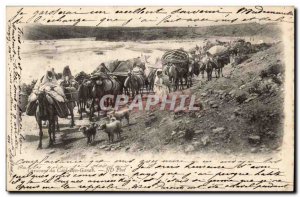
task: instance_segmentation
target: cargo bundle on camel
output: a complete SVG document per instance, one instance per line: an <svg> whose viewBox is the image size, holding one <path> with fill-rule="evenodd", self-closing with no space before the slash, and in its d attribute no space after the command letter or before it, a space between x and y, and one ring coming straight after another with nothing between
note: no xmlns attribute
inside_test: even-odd
<svg viewBox="0 0 300 197"><path fill-rule="evenodd" d="M179 50L175 50L167 51L162 57L162 63L164 68L165 74L169 76L169 80L171 81L176 91L179 87L179 81L181 86L181 89L183 89L183 78L185 81L185 85L186 85L188 89L191 85L191 80L189 80L189 73L188 75L189 69L189 56L187 52L182 49L177 49Z"/></svg>

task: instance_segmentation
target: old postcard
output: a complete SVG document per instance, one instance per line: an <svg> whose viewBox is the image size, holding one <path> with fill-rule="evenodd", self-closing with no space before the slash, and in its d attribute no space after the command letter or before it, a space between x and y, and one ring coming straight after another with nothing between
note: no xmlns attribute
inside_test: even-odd
<svg viewBox="0 0 300 197"><path fill-rule="evenodd" d="M128 192L147 191L173 192L248 191L252 192L263 191L267 192L276 191L287 192L294 191L294 13L294 7L249 6L229 7L142 7L14 7L7 7L6 26L7 113L6 134L7 191L124 191Z"/></svg>

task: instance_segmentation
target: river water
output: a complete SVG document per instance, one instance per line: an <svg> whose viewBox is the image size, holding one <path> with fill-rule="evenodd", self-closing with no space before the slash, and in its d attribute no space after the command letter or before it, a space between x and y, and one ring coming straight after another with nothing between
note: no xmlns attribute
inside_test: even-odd
<svg viewBox="0 0 300 197"><path fill-rule="evenodd" d="M146 66L151 66L160 67L159 63L156 65L156 60L161 58L164 53L169 50L182 48L187 51L195 47L196 45L201 46L205 43L204 39L182 40L164 40L128 42L118 42L96 41L95 38L86 38L84 39L38 40L38 41L25 40L22 46L21 51L23 73L22 74L22 81L25 83L30 83L33 79L37 79L45 74L46 69L54 68L57 73L62 71L65 66L69 64L73 75L81 71L85 71L87 73L91 73L99 65L103 62L108 62L116 60L127 60L133 58L140 57L147 60ZM210 38L209 40L213 42L217 39L221 41L228 41L239 38L222 37L224 38Z"/></svg>
<svg viewBox="0 0 300 197"><path fill-rule="evenodd" d="M64 66L69 65L73 75L81 71L85 71L87 73L91 73L100 63L113 61L117 59L120 60L125 60L138 57L142 57L144 59L148 59L146 65L157 66L161 65L155 65L157 59L160 59L167 50L183 48L185 50L189 50L197 45L203 45L203 40L183 40L185 41L171 40L141 41L142 42L115 42L97 41L90 39L69 39L67 40L57 40L25 41L25 42L22 48L22 65L23 69L22 78L23 82L27 83L44 75L46 69L53 67L56 72L62 72Z"/></svg>

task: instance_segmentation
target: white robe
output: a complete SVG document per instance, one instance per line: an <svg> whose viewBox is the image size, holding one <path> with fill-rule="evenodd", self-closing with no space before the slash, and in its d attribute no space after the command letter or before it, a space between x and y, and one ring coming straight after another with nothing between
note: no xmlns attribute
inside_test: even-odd
<svg viewBox="0 0 300 197"><path fill-rule="evenodd" d="M30 102L37 100L37 96L41 91L45 91L53 98L59 102L65 102L65 95L63 89L58 82L55 77L55 75L54 74L52 79L50 79L46 76L48 75L46 73L41 81L41 79L37 81L34 87L32 92L29 97L28 100Z"/></svg>
<svg viewBox="0 0 300 197"><path fill-rule="evenodd" d="M163 78L161 77L156 76L154 86L154 90L155 94L159 96L168 95L169 93L169 89L167 85L165 84L164 83Z"/></svg>

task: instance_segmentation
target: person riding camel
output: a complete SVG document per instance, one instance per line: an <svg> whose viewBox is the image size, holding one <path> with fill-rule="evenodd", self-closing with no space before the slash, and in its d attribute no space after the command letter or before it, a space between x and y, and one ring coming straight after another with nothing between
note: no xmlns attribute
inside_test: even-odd
<svg viewBox="0 0 300 197"><path fill-rule="evenodd" d="M206 62L211 61L213 60L213 56L207 51L205 54L206 55L202 58L202 62L204 63L208 63Z"/></svg>
<svg viewBox="0 0 300 197"><path fill-rule="evenodd" d="M195 55L196 57L200 57L201 56L202 48L203 47L198 47L200 46L196 45L195 50Z"/></svg>
<svg viewBox="0 0 300 197"><path fill-rule="evenodd" d="M143 77L144 78L145 78L145 74L143 69L139 67L134 67L131 72L136 75L139 75Z"/></svg>
<svg viewBox="0 0 300 197"><path fill-rule="evenodd" d="M74 97L76 97L75 93L78 87L77 87L78 85L76 81L73 76L69 66L65 66L63 70L62 76L62 80L60 84L62 87L66 95L66 98L69 100L73 100L77 99Z"/></svg>
<svg viewBox="0 0 300 197"><path fill-rule="evenodd" d="M61 85L65 86L69 86L72 82L73 84L75 80L72 74L69 66L65 66L62 73L62 79L61 83L62 83Z"/></svg>
<svg viewBox="0 0 300 197"><path fill-rule="evenodd" d="M109 71L105 65L104 63L101 63L97 68L93 75L92 76L93 79L102 78L102 79L109 78L110 80L110 75L109 77L108 72Z"/></svg>
<svg viewBox="0 0 300 197"><path fill-rule="evenodd" d="M104 63L101 63L99 67L98 66L98 71L105 73L107 73L107 69Z"/></svg>
<svg viewBox="0 0 300 197"><path fill-rule="evenodd" d="M36 103L38 99L38 95L42 92L47 92L46 96L48 100L50 103L54 103L56 100L58 105L66 102L66 97L62 88L58 83L55 74L53 67L52 69L48 69L45 74L38 80L37 81L32 91L32 92L29 96L28 101L28 105L26 110L26 114L29 115L35 115L36 105ZM58 112L59 114L57 115L65 116L66 112ZM64 109L63 107L60 109Z"/></svg>
<svg viewBox="0 0 300 197"><path fill-rule="evenodd" d="M51 96L55 99L60 102L64 102L65 101L65 97L64 93L62 89L59 85L56 78L55 74L54 69L53 69L46 71L45 75L41 77L41 79L37 81L30 96L29 97L29 102L34 101L37 99L37 93L38 95L41 91L45 91Z"/></svg>

